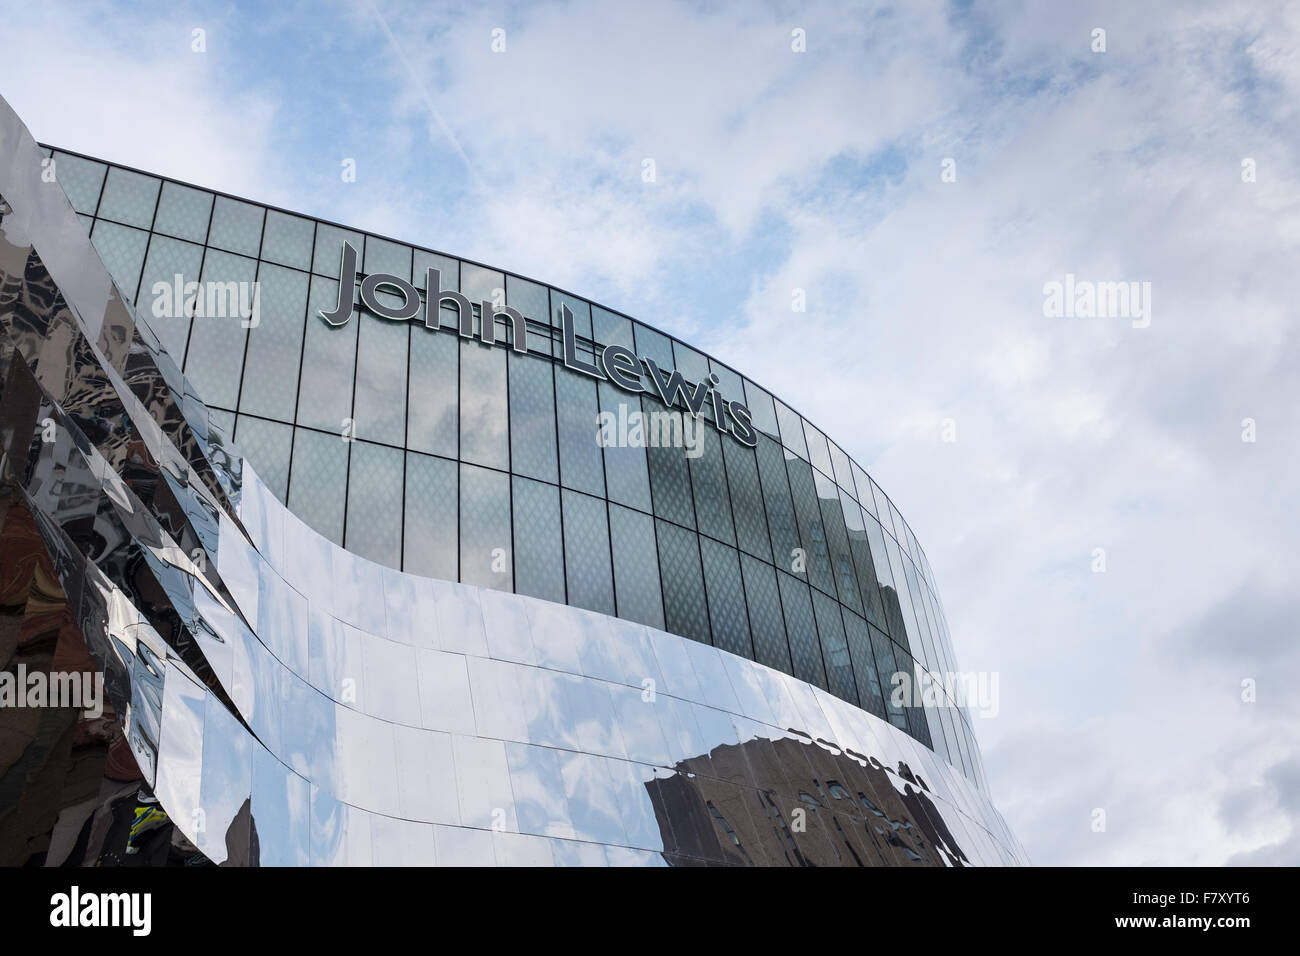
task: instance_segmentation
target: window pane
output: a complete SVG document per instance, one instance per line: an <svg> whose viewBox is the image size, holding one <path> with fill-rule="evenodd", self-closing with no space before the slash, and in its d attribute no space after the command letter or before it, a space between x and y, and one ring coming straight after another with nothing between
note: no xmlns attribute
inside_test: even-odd
<svg viewBox="0 0 1300 956"><path fill-rule="evenodd" d="M804 583L782 572L777 574L794 669L792 674L796 677L827 690L827 684L817 634L815 629L809 587Z"/></svg>
<svg viewBox="0 0 1300 956"><path fill-rule="evenodd" d="M549 299L546 287L512 276L505 276L507 304L517 310L528 319L545 324L549 324Z"/></svg>
<svg viewBox="0 0 1300 956"><path fill-rule="evenodd" d="M617 315L597 306L592 306L593 339L601 345L618 344L635 351L635 343L632 330L632 323L628 318Z"/></svg>
<svg viewBox="0 0 1300 956"><path fill-rule="evenodd" d="M509 476L503 473L462 463L460 467L460 573L462 582L507 591L513 587L511 547Z"/></svg>
<svg viewBox="0 0 1300 956"><path fill-rule="evenodd" d="M736 543L725 476L720 437L710 424L697 419L694 424L696 437L702 452L698 457L689 459L697 522L700 531L729 544Z"/></svg>
<svg viewBox="0 0 1300 956"><path fill-rule="evenodd" d="M566 489L563 493L564 548L568 604L607 614L614 614L614 607L606 508L604 500L576 493Z"/></svg>
<svg viewBox="0 0 1300 956"><path fill-rule="evenodd" d="M812 594L816 622L824 661L826 665L830 693L856 705L859 704L839 604L833 599L814 590Z"/></svg>
<svg viewBox="0 0 1300 956"><path fill-rule="evenodd" d="M275 210L267 210L264 236L261 251L261 259L304 270L310 269L314 232L314 224L311 220L285 214Z"/></svg>
<svg viewBox="0 0 1300 956"><path fill-rule="evenodd" d="M791 673L791 661L777 589L776 575L773 568L742 553L741 560L743 580L752 628L755 658L759 662L786 673Z"/></svg>
<svg viewBox="0 0 1300 956"><path fill-rule="evenodd" d="M407 351L410 330L408 325L361 312L360 316L355 399L353 409L357 437L399 446L405 442Z"/></svg>
<svg viewBox="0 0 1300 956"><path fill-rule="evenodd" d="M365 237L364 263L361 270L368 275L379 273L395 275L410 282L412 263L412 251L410 247L375 237Z"/></svg>
<svg viewBox="0 0 1300 956"><path fill-rule="evenodd" d="M408 422L407 443L409 448L453 458L457 458L459 435L458 412L458 382L459 340L454 336L417 328L410 332L410 393L407 409Z"/></svg>
<svg viewBox="0 0 1300 956"><path fill-rule="evenodd" d="M476 340L460 339L460 385L462 399L460 421L460 456L463 460L504 470L509 468L506 350L485 345Z"/></svg>
<svg viewBox="0 0 1300 956"><path fill-rule="evenodd" d="M170 182L163 183L154 230L168 235L200 243L205 242L214 198L211 193Z"/></svg>
<svg viewBox="0 0 1300 956"><path fill-rule="evenodd" d="M746 380L745 385L746 400L744 404L750 409L753 424L755 429L779 441L779 432L772 398L767 392Z"/></svg>
<svg viewBox="0 0 1300 956"><path fill-rule="evenodd" d="M781 435L782 442L786 448L792 451L801 458L807 460L808 454L801 420L799 416L779 401L774 401Z"/></svg>
<svg viewBox="0 0 1300 956"><path fill-rule="evenodd" d="M664 620L653 519L649 516L617 505L610 505L611 536L618 616L657 628L664 628Z"/></svg>
<svg viewBox="0 0 1300 956"><path fill-rule="evenodd" d="M136 305L151 329L179 367L183 364L190 328L190 313L185 307L185 283L198 282L203 258L203 246L155 235L150 243ZM176 294L176 275L181 275L181 294ZM154 288L157 283L163 284L166 288Z"/></svg>
<svg viewBox="0 0 1300 956"><path fill-rule="evenodd" d="M303 346L304 318L307 302L308 274L264 262L259 271L260 309L258 325L249 330L248 352L243 379L240 410L284 421L293 421L298 388L298 376Z"/></svg>
<svg viewBox="0 0 1300 956"><path fill-rule="evenodd" d="M609 499L648 513L651 511L651 495L644 443L633 445L626 440L641 410L639 397L624 392L607 382L599 382L598 389L602 413L608 413L616 443L604 446L605 474ZM629 423L624 431L623 422Z"/></svg>
<svg viewBox="0 0 1300 956"><path fill-rule="evenodd" d="M107 169L104 164L59 152L53 153L56 180L63 189L75 211L79 213L93 215L96 210Z"/></svg>
<svg viewBox="0 0 1300 956"><path fill-rule="evenodd" d="M833 477L833 472L826 438L821 431L804 420L804 432L811 463L825 475Z"/></svg>
<svg viewBox="0 0 1300 956"><path fill-rule="evenodd" d="M637 355L650 358L660 368L666 370L674 367L674 360L671 340L657 331L638 323L634 323L633 327L636 346L634 350Z"/></svg>
<svg viewBox="0 0 1300 956"><path fill-rule="evenodd" d="M237 421L235 439L238 448L267 486L280 501L284 501L287 487L292 430L290 426L239 415Z"/></svg>
<svg viewBox="0 0 1300 956"><path fill-rule="evenodd" d="M595 380L557 365L555 371L558 437L561 483L565 486L600 496L604 496L603 460L597 438L597 393Z"/></svg>
<svg viewBox="0 0 1300 956"><path fill-rule="evenodd" d="M402 451L358 441L351 443L345 547L353 552L378 563L393 567L399 567L402 547L401 509L394 505L403 499Z"/></svg>
<svg viewBox="0 0 1300 956"><path fill-rule="evenodd" d="M737 552L733 549L701 536L700 543L713 640L716 646L748 659L754 659Z"/></svg>
<svg viewBox="0 0 1300 956"><path fill-rule="evenodd" d="M455 461L408 453L405 498L404 570L412 573L454 581L458 580L458 496L457 465Z"/></svg>
<svg viewBox="0 0 1300 956"><path fill-rule="evenodd" d="M509 354L509 378L511 459L513 472L554 483L558 481L554 390L551 360L535 356L514 354Z"/></svg>
<svg viewBox="0 0 1300 956"><path fill-rule="evenodd" d="M772 439L760 433L755 450L775 564L781 570L792 571L795 549L800 547L799 539L789 492L789 485L782 448Z"/></svg>
<svg viewBox="0 0 1300 956"><path fill-rule="evenodd" d="M772 561L772 556L754 449L743 447L737 442L725 439L721 442L730 493L731 508L735 521L738 544L741 549L766 561Z"/></svg>
<svg viewBox="0 0 1300 956"><path fill-rule="evenodd" d="M149 234L143 231L100 220L95 223L92 235L92 242L105 267L122 292L128 302L134 301L139 282Z"/></svg>
<svg viewBox="0 0 1300 956"><path fill-rule="evenodd" d="M289 487L289 508L315 530L338 545L342 546L347 469L348 444L339 436L298 429L294 437L292 468Z"/></svg>
<svg viewBox="0 0 1300 956"><path fill-rule="evenodd" d="M209 248L204 261L202 314L196 313L191 330L191 338L184 371L206 403L226 408L236 408L247 332L239 315L240 299L251 299L252 283L255 279L256 261ZM231 302L231 292L235 292L235 304Z"/></svg>
<svg viewBox="0 0 1300 956"><path fill-rule="evenodd" d="M694 512L687 461L682 448L667 446L646 448L654 514L689 528L695 527ZM660 401L643 395L641 404L647 425L654 414L664 412L664 407Z"/></svg>
<svg viewBox="0 0 1300 956"><path fill-rule="evenodd" d="M151 177L112 166L109 171L96 216L147 229L151 227L159 194L160 180Z"/></svg>
<svg viewBox="0 0 1300 956"><path fill-rule="evenodd" d="M811 467L806 461L790 456L786 461L791 493L799 528L801 545L805 551L807 578L814 586L827 593L835 594L834 584L830 566L829 554Z"/></svg>
<svg viewBox="0 0 1300 956"><path fill-rule="evenodd" d="M814 482L818 498L823 528L826 534L830 564L836 591L840 601L852 609L859 612L863 610L857 586L852 557L849 552L847 532L838 488L831 479L814 472Z"/></svg>
<svg viewBox="0 0 1300 956"><path fill-rule="evenodd" d="M344 241L350 242L359 255L363 252L363 239L362 234L322 223L317 223L312 269L317 274L338 279Z"/></svg>
<svg viewBox="0 0 1300 956"><path fill-rule="evenodd" d="M708 644L710 640L702 575L696 534L663 521L656 521L656 526L664 602L666 630Z"/></svg>
<svg viewBox="0 0 1300 956"><path fill-rule="evenodd" d="M354 368L358 324L355 311L349 323L339 327L332 327L321 318L320 311L331 311L337 301L338 282L312 276L307 316L297 416L300 424L342 434L345 420L352 418L352 403Z"/></svg>
<svg viewBox="0 0 1300 956"><path fill-rule="evenodd" d="M844 615L847 641L861 706L882 719L886 718L882 692L871 646L868 625L861 617L847 611Z"/></svg>
<svg viewBox="0 0 1300 956"><path fill-rule="evenodd" d="M561 603L565 602L564 567L561 531L559 489L555 486L515 476L513 480L514 505L513 510L515 553L515 589L518 593Z"/></svg>
<svg viewBox="0 0 1300 956"><path fill-rule="evenodd" d="M243 255L257 256L260 249L264 211L263 207L221 196L217 196L215 202L207 245Z"/></svg>

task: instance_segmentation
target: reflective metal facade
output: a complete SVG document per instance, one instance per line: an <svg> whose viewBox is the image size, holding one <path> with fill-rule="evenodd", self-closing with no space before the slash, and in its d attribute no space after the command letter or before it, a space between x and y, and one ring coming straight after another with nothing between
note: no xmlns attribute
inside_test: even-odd
<svg viewBox="0 0 1300 956"><path fill-rule="evenodd" d="M13 580L29 581L10 658L55 642L50 668L88 653L105 675L119 736L103 748L104 781L154 794L170 824L204 859L226 864L687 864L884 865L1024 862L1023 853L987 797L973 739L957 708L894 715L867 689L913 646L934 671L952 659L923 554L895 511L860 469L777 402L755 453L728 444L687 463L679 449L653 449L631 466L589 440L603 385L582 391L546 358L519 372L505 350L358 315L335 353L357 383L346 399L358 441L341 443L311 390L338 368L313 360L314 322L322 276L307 274L331 228L112 168L94 191L95 169L56 154L57 184L42 181L44 155L6 105L0 112L0 347L5 369L0 405L6 487L5 560L26 555ZM74 802L55 780L58 753L35 731L0 780L3 862L89 860L96 797ZM155 329L142 297L153 256L189 253L163 242L198 242L198 275L225 279L241 268L263 284L263 321L250 331L236 322ZM643 354L653 330L589 306L595 342L628 333ZM452 412L428 381L418 403L413 372L432 364L459 382ZM509 541L510 580L483 579L481 546ZM807 583L772 563L790 541L810 545ZM412 445L412 420L443 407L414 430L455 432L456 449ZM732 373L660 335L677 368ZM515 387L517 374L550 394L551 430ZM445 473L443 490L417 502L411 464ZM564 462L583 456L564 420L572 412L597 455L588 470ZM366 395L381 382L394 360L409 372L401 394ZM362 237L367 257L433 255ZM527 576L548 566L562 575L546 594L528 594ZM297 350L299 374L254 386ZM620 556L619 522L652 550ZM823 666L819 675L800 672L798 641ZM765 662L758 630L777 624L764 647L794 649ZM263 449L246 462L225 438L232 424L240 445ZM299 236L298 259L276 246L270 235ZM750 471L759 511L738 507ZM763 468L784 478L785 498L772 498ZM674 618L674 601L697 616L695 630ZM699 591L667 576L684 562ZM93 737L72 713L62 733ZM676 466L678 496L656 492ZM759 530L741 531L741 514L764 516ZM629 589L653 579L658 602ZM773 581L766 606L756 599L763 574ZM484 280L457 263L460 287ZM733 384L755 405L756 388L736 376ZM740 594L739 609L717 606L723 593Z"/></svg>

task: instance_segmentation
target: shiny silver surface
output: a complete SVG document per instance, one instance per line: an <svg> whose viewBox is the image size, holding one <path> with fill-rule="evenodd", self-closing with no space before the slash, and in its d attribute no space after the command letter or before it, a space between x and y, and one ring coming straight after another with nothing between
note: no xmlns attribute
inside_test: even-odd
<svg viewBox="0 0 1300 956"><path fill-rule="evenodd" d="M40 150L9 107L0 101L0 356L3 360L0 426L10 510L30 512L85 646L101 671L144 788L153 792L173 826L210 862L228 865L998 865L1028 862L984 790L901 729L807 682L718 648L634 622L526 596L408 574L365 559L324 538L287 510L233 447L141 318L125 306L59 187L40 181Z"/></svg>

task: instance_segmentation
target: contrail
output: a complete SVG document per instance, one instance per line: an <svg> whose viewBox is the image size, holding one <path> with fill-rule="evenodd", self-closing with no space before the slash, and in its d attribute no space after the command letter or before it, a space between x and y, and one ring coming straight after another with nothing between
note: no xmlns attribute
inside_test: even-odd
<svg viewBox="0 0 1300 956"><path fill-rule="evenodd" d="M471 178L480 189L486 190L486 184L481 178L453 132L441 116L419 76L403 52L385 19L376 6L368 0L367 4L370 8L397 56L401 61L424 104L431 115L464 164Z"/></svg>

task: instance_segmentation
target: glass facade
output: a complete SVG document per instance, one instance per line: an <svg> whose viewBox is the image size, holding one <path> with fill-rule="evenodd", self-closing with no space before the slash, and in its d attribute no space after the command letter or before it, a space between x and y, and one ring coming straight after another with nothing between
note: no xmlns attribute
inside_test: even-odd
<svg viewBox="0 0 1300 956"><path fill-rule="evenodd" d="M360 369L391 366L391 325L367 323L411 298L401 244L367 237L223 197L113 169L115 220L75 211L44 175L50 159L0 99L0 428L0 487L7 503L0 535L0 576L8 583L6 659L60 687L91 687L78 699L0 708L0 733L23 773L0 793L0 866L364 865L953 866L1026 862L973 767L954 708L899 708L879 680L918 654L940 654L945 642L918 547L871 480L812 428L786 433L793 412L769 399L754 417L767 432L659 447L583 445L559 408L565 394L589 414L623 404L602 382L561 376L561 365L436 332L447 380L425 379L445 399L423 420L426 451L411 446L408 403L395 416L383 397L407 401L412 373L362 383ZM264 293L274 309L322 294L301 265L351 245L392 278L383 291L368 277L360 292L372 314L332 326L341 336L313 339L304 315L298 378L248 389L253 338L283 360L286 331L244 308L201 330L198 300L174 328L203 359L193 368L217 394L234 383L232 407L212 408L109 274L93 234L142 223L150 196L177 233L215 235L227 249L204 248L199 262L278 276ZM561 308L588 341L565 343L569 365L603 336L644 350L647 362L745 393L749 383L669 338L561 293ZM309 341L326 367L351 369L346 399L321 393L317 414L345 414L339 431L298 421ZM552 290L481 268L456 267L457 281L479 298L514 288L517 303L552 304ZM293 418L251 412L244 395L268 409L294 395ZM515 414L536 415L549 394L552 413L523 433ZM433 261L449 276L447 257L412 249L411 268ZM274 219L282 263L262 257ZM238 299L243 278L212 282ZM273 361L250 374L260 379L281 371Z"/></svg>
<svg viewBox="0 0 1300 956"><path fill-rule="evenodd" d="M983 772L964 700L947 699L941 707L891 705L892 674L929 672L942 694L956 661L929 562L894 505L864 471L814 425L742 375L650 326L557 289L436 252L265 207L54 149L59 179L112 277L156 329L159 339L275 495L330 541L388 567L569 604L657 627L780 669L889 721L933 749L983 787ZM681 447L603 447L595 440L597 414L664 411L657 394L634 395L565 366L560 322L563 306L573 314L578 358L591 364L604 345L620 344L695 383L716 375L720 396L747 405L758 439L752 448L710 426L701 429L698 456ZM462 290L475 305L482 300L512 306L526 318L527 353L512 352L501 317L495 347L455 335L456 315L444 302L437 332L420 321L393 321L360 308L359 284L366 274L391 273L423 292L429 268L439 269L443 290ZM194 304L159 315L155 305L196 279L204 290L256 283L260 309L256 322ZM340 260L345 241L359 252L353 316L336 328L322 320L338 300Z"/></svg>

